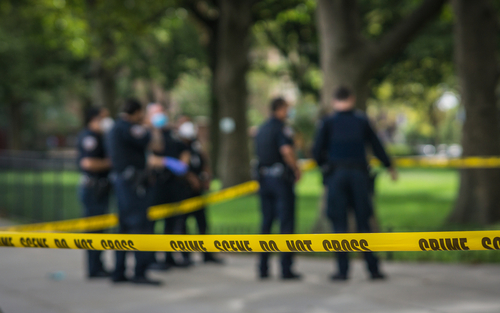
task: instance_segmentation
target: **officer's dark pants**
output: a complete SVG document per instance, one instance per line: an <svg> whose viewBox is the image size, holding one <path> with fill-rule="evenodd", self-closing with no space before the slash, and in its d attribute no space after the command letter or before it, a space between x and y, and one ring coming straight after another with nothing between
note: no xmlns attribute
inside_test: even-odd
<svg viewBox="0 0 500 313"><path fill-rule="evenodd" d="M185 198L185 192L182 188L182 183L180 179L175 177L171 177L171 178L165 181L159 181L154 185L153 190L153 205L159 205L163 204L179 202ZM179 234L178 227L179 229L179 216L173 216L168 218L164 219L164 234ZM168 263L175 263L172 252L165 252L165 261ZM155 258L152 259L156 262Z"/></svg>
<svg viewBox="0 0 500 313"><path fill-rule="evenodd" d="M179 217L180 220L179 223L180 228L179 233L182 234L187 234L187 221L190 216L195 218L199 234L207 234L208 229L205 206L203 208L187 214L185 214ZM190 190L190 193L188 198L200 196L203 194L198 191L194 191ZM190 261L190 252L183 252L183 256L185 260ZM205 260L212 254L209 252L205 252L204 254Z"/></svg>
<svg viewBox="0 0 500 313"><path fill-rule="evenodd" d="M357 231L361 233L366 233L371 232L369 219L373 212L373 208L370 193L369 177L365 172L359 169L339 168L333 174L326 178L326 182L328 189L328 207L327 214L333 225L335 233L348 233L348 208L350 204L353 206L357 224ZM347 252L337 252L337 257L339 274L347 275L349 265ZM370 273L378 273L378 260L372 252L364 252L364 256Z"/></svg>
<svg viewBox="0 0 500 313"><path fill-rule="evenodd" d="M150 195L146 189L145 195L138 195L135 187L130 183L118 176L114 185L118 203L119 221L119 232L125 234L148 234L152 233L151 223L147 220L147 210L150 205L149 199ZM152 259L152 252L134 252L135 256L135 277L144 277L146 270ZM125 264L126 260L126 251L116 251L116 266L113 274L113 278L118 279L124 277L126 268Z"/></svg>
<svg viewBox="0 0 500 313"><path fill-rule="evenodd" d="M280 234L290 234L294 233L295 215L295 196L293 183L285 180L279 177L265 176L260 179L260 187L259 194L261 201L262 217L261 234L270 234L274 220L278 219L280 223ZM287 275L291 273L292 259L292 253L281 253L282 274ZM261 253L259 269L261 274L268 274L268 269L269 253Z"/></svg>
<svg viewBox="0 0 500 313"><path fill-rule="evenodd" d="M104 195L98 198L96 195L95 187L80 185L78 192L80 200L83 205L83 212L85 217L100 215L108 213L109 203L109 194ZM103 263L101 257L102 251L87 250L88 273L87 271L88 276L92 276L104 271ZM102 233L102 231L97 231L94 233Z"/></svg>

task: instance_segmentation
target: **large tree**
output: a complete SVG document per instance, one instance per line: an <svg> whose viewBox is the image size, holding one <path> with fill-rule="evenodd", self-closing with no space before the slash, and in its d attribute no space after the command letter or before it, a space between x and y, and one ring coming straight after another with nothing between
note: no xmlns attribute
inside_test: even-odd
<svg viewBox="0 0 500 313"><path fill-rule="evenodd" d="M86 37L89 42L89 57L91 66L89 73L92 83L91 99L94 104L106 106L114 116L119 111L117 81L119 72L128 66L126 62L130 60L129 54L138 38L145 36L161 21L167 9L172 8L176 5L175 0L137 1L105 0L74 0L69 2L68 9L76 16L83 20L87 27Z"/></svg>
<svg viewBox="0 0 500 313"><path fill-rule="evenodd" d="M74 32L72 21L62 14L59 9L51 4L28 0L20 1L11 0L2 2L0 9L0 108L7 117L5 121L9 130L9 148L14 149L34 149L33 143L36 136L37 120L35 111L41 111L40 105L34 105L40 92L49 92L54 95L62 86L67 87L76 75L71 73L78 65L72 54L66 47L68 33ZM66 28L59 27L64 21Z"/></svg>
<svg viewBox="0 0 500 313"><path fill-rule="evenodd" d="M466 113L466 117L462 133L463 156L500 156L500 133L497 102L495 90L498 83L499 71L497 56L497 50L498 18L491 1L487 0L470 1L466 0L453 0L452 4L456 16L455 33L455 55L462 102ZM462 169L460 175L460 188L455 208L450 218L452 222L464 224L476 224L485 225L500 221L500 193L497 188L500 184L500 169Z"/></svg>
<svg viewBox="0 0 500 313"><path fill-rule="evenodd" d="M317 8L317 20L320 37L320 60L323 73L323 84L321 96L323 106L327 108L333 90L340 85L347 85L354 89L357 96L357 108L366 109L366 101L369 95L368 81L374 76L376 70L389 59L405 47L425 24L437 16L446 0L424 0L420 6L379 37L378 41L368 40L364 35L361 28L362 22L357 0L319 0Z"/></svg>
<svg viewBox="0 0 500 313"><path fill-rule="evenodd" d="M244 182L250 179L248 136L247 121L247 99L248 91L246 81L246 75L250 67L249 55L251 43L251 29L255 22L262 19L272 19L279 12L297 4L296 0L281 1L277 0L241 0L237 1L227 0L185 0L184 5L207 27L209 35L208 52L209 65L212 71L212 87L213 95L211 113L211 135L213 156L217 161L217 173L225 187ZM222 132L219 127L220 120L232 121L235 127Z"/></svg>

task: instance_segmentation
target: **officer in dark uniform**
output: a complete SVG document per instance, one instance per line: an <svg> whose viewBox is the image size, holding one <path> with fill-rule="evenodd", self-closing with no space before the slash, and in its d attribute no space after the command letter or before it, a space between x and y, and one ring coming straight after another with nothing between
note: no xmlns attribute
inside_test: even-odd
<svg viewBox="0 0 500 313"><path fill-rule="evenodd" d="M80 132L78 136L77 146L78 150L78 166L82 174L82 177L78 192L80 200L83 205L85 217L100 215L108 213L110 186L108 175L111 168L111 162L105 151L103 139L103 133L106 131L107 111L101 108L91 107L85 111L85 129ZM108 277L109 273L105 269L101 257L101 251L97 251L87 250L87 257L88 266L87 277L92 278Z"/></svg>
<svg viewBox="0 0 500 313"><path fill-rule="evenodd" d="M334 93L332 103L336 113L322 121L318 129L313 148L313 155L318 163L325 163L324 159L326 154L326 164L329 168L325 172L325 180L328 191L328 205L327 214L332 223L335 233L348 233L348 206L352 204L354 211L358 232L364 233L371 232L369 218L373 215L366 149L366 144L370 145L374 154L390 172L393 180L397 180L397 173L365 114L354 110L356 98L348 88L340 87ZM348 256L346 252L337 252L338 272L331 277L334 280L339 280L343 281L348 279ZM374 254L370 252L363 253L372 279L383 279L384 275L380 272L378 260Z"/></svg>
<svg viewBox="0 0 500 313"><path fill-rule="evenodd" d="M187 120L179 126L178 133L179 138L188 148L190 153L189 166L189 171L184 179L186 180L185 187L187 190L186 198L199 197L210 188L210 171L208 163L201 147L201 143L197 139L197 127L191 121ZM187 219L191 216L195 218L199 234L207 234L208 228L206 214L206 208L204 207L193 212L180 216L180 234L187 234ZM221 259L217 258L210 252L203 252L203 259L205 263L212 263L221 264L224 262ZM185 251L183 255L186 264L191 264L190 253Z"/></svg>
<svg viewBox="0 0 500 313"><path fill-rule="evenodd" d="M150 223L147 218L147 210L151 203L150 199L151 194L146 167L146 154L148 147L153 150L162 149L161 132L157 129L150 131L143 126L144 116L141 104L135 100L131 99L126 101L120 116L107 138L108 149L113 166L114 186L118 202L119 226L120 233L129 234L146 234L151 233ZM135 252L135 275L130 281L137 284L161 285L161 281L153 280L146 277L146 271L152 259L152 252ZM125 268L126 251L116 251L116 266L112 278L113 282L124 282L129 280L125 275Z"/></svg>
<svg viewBox="0 0 500 313"><path fill-rule="evenodd" d="M294 185L301 175L293 148L293 134L290 128L285 125L288 112L288 104L283 98L276 98L271 103L271 118L260 127L255 138L255 145L258 161L257 172L260 185L259 195L261 200L262 216L261 234L270 234L274 220L279 219L281 234L294 234L295 212L295 200ZM292 253L281 253L282 279L299 279L301 276L292 271ZM269 253L262 253L260 257L259 276L262 279L269 277L268 265Z"/></svg>
<svg viewBox="0 0 500 313"><path fill-rule="evenodd" d="M184 170L179 171L175 168L171 168L163 166L157 167L153 169L154 180L152 200L152 205L158 205L178 202L185 199L186 192L183 187L184 181L183 177L187 171L187 165L190 159L189 148L177 138L173 131L168 124L168 117L165 115L163 107L157 103L148 104L147 110L149 115L153 121L153 127L161 129L163 141L163 149L160 151L155 151L154 156L158 157L160 161L164 158L170 158L173 160L178 160L186 165ZM184 267L188 265L187 263L182 263L175 260L172 252L166 252L164 261L159 261L155 258L150 267L151 269L166 270L173 266ZM179 216L173 216L164 219L164 234L175 234L179 223ZM163 116L164 118L157 118Z"/></svg>

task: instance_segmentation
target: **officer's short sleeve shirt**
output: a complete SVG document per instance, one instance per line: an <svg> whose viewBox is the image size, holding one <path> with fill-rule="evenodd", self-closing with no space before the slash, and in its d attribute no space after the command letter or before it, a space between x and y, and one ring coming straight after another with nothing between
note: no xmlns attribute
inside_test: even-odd
<svg viewBox="0 0 500 313"><path fill-rule="evenodd" d="M80 171L85 173L88 175L107 175L107 172L103 172L95 173L83 170L80 166L81 160L85 158L97 158L102 159L106 158L106 153L102 135L98 133L92 131L88 129L85 129L79 133L77 143L78 156L77 160Z"/></svg>
<svg viewBox="0 0 500 313"><path fill-rule="evenodd" d="M122 119L118 119L110 133L108 139L108 148L114 170L120 172L130 166L140 170L144 169L146 165L146 150L151 138L151 134L147 129L140 125L131 123Z"/></svg>

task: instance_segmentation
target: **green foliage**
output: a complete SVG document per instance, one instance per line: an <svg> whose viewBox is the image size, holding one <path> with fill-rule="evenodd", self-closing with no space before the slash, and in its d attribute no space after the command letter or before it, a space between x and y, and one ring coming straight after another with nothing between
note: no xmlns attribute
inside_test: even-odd
<svg viewBox="0 0 500 313"><path fill-rule="evenodd" d="M319 90L321 86L319 71L319 58L318 37L314 17L316 5L315 1L307 0L290 2L290 7L285 10L280 11L274 19L263 19L255 24L254 31L262 44L275 46L284 58L284 67L273 68L273 64L267 64L266 69L273 74L278 76L289 75L303 93L312 95L317 99L319 95Z"/></svg>
<svg viewBox="0 0 500 313"><path fill-rule="evenodd" d="M207 70L198 75L182 74L178 80L175 87L172 91L172 98L179 106L181 113L190 116L209 116L209 111L210 91L209 84L210 76Z"/></svg>
<svg viewBox="0 0 500 313"><path fill-rule="evenodd" d="M125 97L132 95L133 82L139 78L161 86L168 90L173 88L182 73L198 74L204 68L205 54L200 42L200 32L189 19L186 11L177 7L177 1L164 1L72 0L28 0L16 1L0 1L0 67L2 71L0 78L0 112L9 118L0 119L0 123L13 130L13 141L21 141L16 146L35 148L33 144L41 129L52 133L77 127L80 119L74 115L92 98L92 81L101 75L103 70L108 71L115 82L120 96Z"/></svg>
<svg viewBox="0 0 500 313"><path fill-rule="evenodd" d="M161 18L157 26L151 28L148 32L134 40L128 50L128 59L124 62L131 70L130 76L135 78L140 77L151 79L162 85L165 89L169 90L173 88L178 77L183 73L191 73L196 74L204 67L206 56L200 42L200 33L188 19L187 12L183 9L169 9Z"/></svg>
<svg viewBox="0 0 500 313"><path fill-rule="evenodd" d="M80 31L77 23L57 6L58 1L2 1L0 5L0 109L1 115L6 117L1 123L10 129L11 138L17 148L25 146L33 148L39 132L40 123L46 120L46 113L49 108L55 108L59 110L63 105L64 90L73 88L81 77L83 61L67 49L68 44L75 33ZM46 93L50 90L51 94Z"/></svg>

